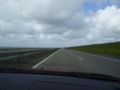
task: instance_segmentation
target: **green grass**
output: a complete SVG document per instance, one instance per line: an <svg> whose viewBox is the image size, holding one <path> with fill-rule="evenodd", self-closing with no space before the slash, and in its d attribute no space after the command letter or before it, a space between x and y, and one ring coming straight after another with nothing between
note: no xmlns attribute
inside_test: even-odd
<svg viewBox="0 0 120 90"><path fill-rule="evenodd" d="M80 46L75 47L71 47L71 49L83 51L87 52L100 54L112 56L120 56L120 42L115 42L113 43L99 44L92 45Z"/></svg>
<svg viewBox="0 0 120 90"><path fill-rule="evenodd" d="M51 54L55 51L57 50L49 50L47 51L42 53L34 54L35 55L26 56L19 58L15 58L11 60L1 61L0 62L0 68L31 68L36 64L38 63L45 58Z"/></svg>

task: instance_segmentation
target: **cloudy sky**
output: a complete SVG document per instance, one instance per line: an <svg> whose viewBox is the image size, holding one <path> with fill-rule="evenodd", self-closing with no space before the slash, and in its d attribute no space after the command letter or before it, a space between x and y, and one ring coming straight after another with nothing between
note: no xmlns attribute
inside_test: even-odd
<svg viewBox="0 0 120 90"><path fill-rule="evenodd" d="M120 0L0 0L0 46L31 47L62 47L92 44L99 43L104 43L109 42L120 41Z"/></svg>

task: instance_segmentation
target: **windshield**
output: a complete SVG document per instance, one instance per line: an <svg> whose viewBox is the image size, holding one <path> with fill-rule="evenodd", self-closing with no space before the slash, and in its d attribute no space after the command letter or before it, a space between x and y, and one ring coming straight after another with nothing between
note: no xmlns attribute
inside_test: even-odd
<svg viewBox="0 0 120 90"><path fill-rule="evenodd" d="M0 0L0 69L7 68L23 68L23 69L27 68L32 69L49 70L67 72L77 72L92 73L108 75L118 77L120 78L120 20L120 1L118 0L61 0Z"/></svg>

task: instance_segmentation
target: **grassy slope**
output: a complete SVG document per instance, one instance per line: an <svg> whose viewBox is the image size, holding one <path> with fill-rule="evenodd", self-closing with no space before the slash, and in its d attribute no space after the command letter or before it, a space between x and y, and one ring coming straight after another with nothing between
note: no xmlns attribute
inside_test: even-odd
<svg viewBox="0 0 120 90"><path fill-rule="evenodd" d="M87 52L94 53L102 54L112 56L120 56L120 42L116 42L112 43L100 44L93 45L81 46L75 47L71 47L71 49L83 51Z"/></svg>

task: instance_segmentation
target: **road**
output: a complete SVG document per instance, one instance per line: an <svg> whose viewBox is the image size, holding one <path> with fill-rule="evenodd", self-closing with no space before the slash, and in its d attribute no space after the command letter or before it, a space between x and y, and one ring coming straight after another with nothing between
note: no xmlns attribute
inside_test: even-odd
<svg viewBox="0 0 120 90"><path fill-rule="evenodd" d="M16 51L6 51L6 52L0 52L0 61L4 61L4 60L10 60L10 59L19 58L19 57L30 56L30 55L34 55L34 54L42 53L44 52L50 50L50 49L34 49L34 50L16 50ZM51 50L53 50L51 49Z"/></svg>
<svg viewBox="0 0 120 90"><path fill-rule="evenodd" d="M18 58L26 56L31 56L35 54L42 53L39 51L37 52L29 53L17 55L15 55L4 57L0 57L0 61L10 60L11 59Z"/></svg>
<svg viewBox="0 0 120 90"><path fill-rule="evenodd" d="M73 50L60 49L58 50L54 53L45 59L34 66L32 67L35 68L42 68L50 70L58 70L69 71L84 72L97 73L109 75L120 77L120 60L111 58L109 57L102 56L94 54L87 53Z"/></svg>

